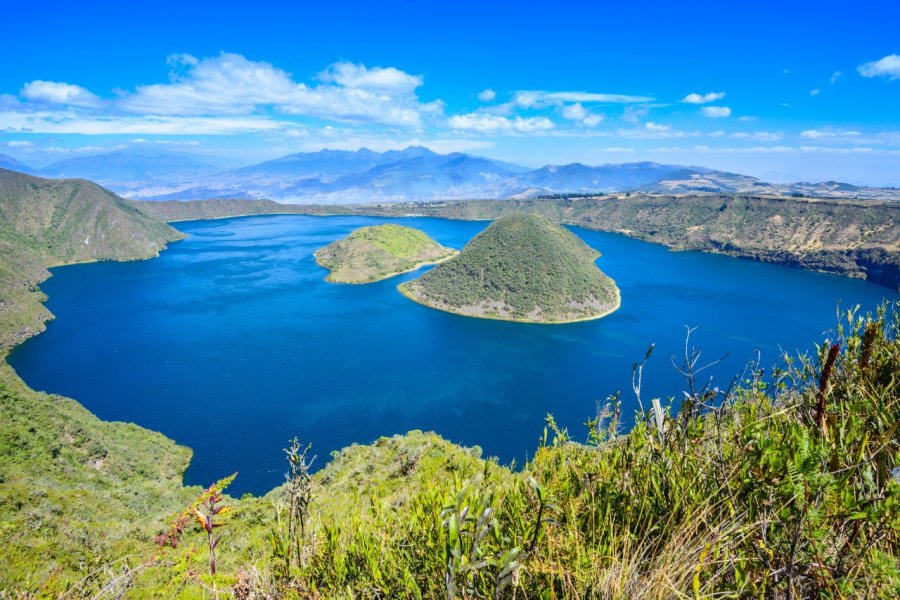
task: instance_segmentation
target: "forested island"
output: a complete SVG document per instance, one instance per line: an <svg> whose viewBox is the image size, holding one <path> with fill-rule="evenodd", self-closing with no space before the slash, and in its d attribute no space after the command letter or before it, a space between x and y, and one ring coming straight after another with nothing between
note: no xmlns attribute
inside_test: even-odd
<svg viewBox="0 0 900 600"><path fill-rule="evenodd" d="M385 279L451 258L457 254L456 250L442 246L422 231L410 227L393 224L386 224L359 228L344 239L336 241L315 251L316 263L330 271L325 281L339 283L368 283Z"/></svg>
<svg viewBox="0 0 900 600"><path fill-rule="evenodd" d="M612 280L593 264L600 255L572 233L542 217L524 214L501 217L468 243L458 257L438 266L417 279L400 285L400 289L409 298L430 307L467 316L534 323L561 323L594 319L607 315L620 306L619 290Z"/></svg>

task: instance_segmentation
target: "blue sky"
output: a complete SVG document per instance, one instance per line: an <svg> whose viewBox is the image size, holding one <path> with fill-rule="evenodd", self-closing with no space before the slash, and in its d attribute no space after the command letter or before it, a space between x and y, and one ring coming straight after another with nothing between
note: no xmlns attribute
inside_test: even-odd
<svg viewBox="0 0 900 600"><path fill-rule="evenodd" d="M0 151L37 167L64 158L131 146L199 153L225 165L245 164L299 151L366 146L378 150L421 144L442 152L463 151L535 166L579 161L589 164L651 160L722 168L779 181L836 179L881 185L900 185L900 2L881 2L716 2L641 3L601 2L482 2L207 3L131 2L115 6L92 1L49 3L2 2L5 25L0 41Z"/></svg>

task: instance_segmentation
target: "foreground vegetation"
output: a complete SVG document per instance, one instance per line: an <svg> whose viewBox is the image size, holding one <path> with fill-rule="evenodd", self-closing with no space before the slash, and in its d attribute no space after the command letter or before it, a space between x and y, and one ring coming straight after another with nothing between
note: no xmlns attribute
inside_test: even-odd
<svg viewBox="0 0 900 600"><path fill-rule="evenodd" d="M367 283L381 280L453 257L457 252L453 249L442 246L422 231L409 227L393 224L385 224L357 229L344 239L336 241L316 251L315 256L318 265L331 270L325 280L340 283Z"/></svg>
<svg viewBox="0 0 900 600"><path fill-rule="evenodd" d="M495 219L507 214L518 213L538 214L558 223L570 224L594 230L615 232L674 248L720 253L797 268L821 271L865 279L896 290L900 285L900 205L890 202L758 197L743 195L700 194L696 195L631 194L595 198L451 201L364 205L308 206L283 205L267 201L248 201L139 202L140 209L165 220L274 212L323 215L348 214L393 216L417 215L457 219Z"/></svg>
<svg viewBox="0 0 900 600"><path fill-rule="evenodd" d="M440 265L415 280L402 284L400 290L411 299L431 307L468 316L540 323L560 323L601 317L619 307L619 291L612 279L599 270L594 263L600 254L568 230L541 217L518 213L498 219L466 245L458 257Z"/></svg>

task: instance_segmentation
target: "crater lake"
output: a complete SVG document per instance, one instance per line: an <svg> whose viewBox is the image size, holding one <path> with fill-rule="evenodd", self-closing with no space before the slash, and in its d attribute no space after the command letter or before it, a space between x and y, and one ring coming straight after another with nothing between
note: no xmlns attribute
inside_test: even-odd
<svg viewBox="0 0 900 600"><path fill-rule="evenodd" d="M622 307L607 318L565 325L533 325L471 318L433 310L405 299L395 287L422 274L422 270L369 285L326 284L326 270L317 266L312 252L364 225L395 222L421 229L443 245L459 249L489 223L420 218L265 216L178 223L176 227L190 236L149 261L88 263L53 269L53 277L42 285L55 318L42 334L14 349L9 361L31 388L73 397L104 420L130 421L163 433L195 451L185 482L205 485L238 470L231 493L263 493L282 482L286 466L282 450L294 436L312 444L320 468L332 450L413 429L432 430L458 444L477 445L506 463L534 453L548 412L579 441L587 438L586 423L611 394L621 390L622 412L629 422L637 406L631 388L632 365L643 358L651 342L657 345L644 371L643 399L680 397L686 384L672 365L684 359L686 326L697 327L690 342L703 349L703 363L726 357L706 373L723 389L758 355L767 372L782 363L782 353L814 352L814 343L835 332L837 307L871 310L884 300L898 301L900 293L867 282L699 252L677 252L620 235L570 228L601 255L596 264L620 286Z"/></svg>

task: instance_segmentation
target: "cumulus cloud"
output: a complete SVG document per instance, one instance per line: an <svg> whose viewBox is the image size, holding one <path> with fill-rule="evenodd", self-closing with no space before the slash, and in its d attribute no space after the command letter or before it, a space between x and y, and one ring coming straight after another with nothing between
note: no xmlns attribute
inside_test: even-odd
<svg viewBox="0 0 900 600"><path fill-rule="evenodd" d="M545 117L534 117L528 118L518 117L512 118L484 113L471 113L451 117L448 121L448 125L453 129L479 132L484 133L509 133L514 132L527 133L550 130L554 128L553 122Z"/></svg>
<svg viewBox="0 0 900 600"><path fill-rule="evenodd" d="M482 102L490 102L496 99L496 92L492 89L488 88L480 92L477 97Z"/></svg>
<svg viewBox="0 0 900 600"><path fill-rule="evenodd" d="M900 79L900 55L894 54L890 54L878 60L865 63L858 67L858 72L864 77L870 78L877 77L882 77L891 80Z"/></svg>
<svg viewBox="0 0 900 600"><path fill-rule="evenodd" d="M705 106L701 108L701 111L705 116L713 118L721 118L730 116L732 111L729 107L721 106Z"/></svg>
<svg viewBox="0 0 900 600"><path fill-rule="evenodd" d="M339 120L369 122L406 126L419 126L423 115L441 112L440 103L420 103L414 91L423 83L423 79L394 68L373 67L344 62L333 65L320 74L321 85L311 86L294 81L288 73L266 62L252 61L238 54L223 53L216 57L204 59L183 58L178 62L186 68L173 73L170 82L139 87L120 101L121 106L129 112L164 115L249 114L262 107L271 107L283 113Z"/></svg>
<svg viewBox="0 0 900 600"><path fill-rule="evenodd" d="M411 93L423 84L423 78L419 76L414 76L393 67L384 68L380 67L368 68L364 66L347 62L341 62L333 65L324 71L319 77L322 81L335 83L346 88L362 89L375 91L393 95L405 95Z"/></svg>
<svg viewBox="0 0 900 600"><path fill-rule="evenodd" d="M77 107L97 107L100 103L100 99L88 90L80 86L62 82L35 80L24 85L21 91L22 97L31 101L48 104Z"/></svg>
<svg viewBox="0 0 900 600"><path fill-rule="evenodd" d="M725 97L725 92L710 92L705 94L691 93L684 97L680 102L692 104L705 104L719 100Z"/></svg>
<svg viewBox="0 0 900 600"><path fill-rule="evenodd" d="M599 114L595 114L586 109L581 103L573 103L575 104L564 105L559 113L566 119L577 122L589 127L594 127L603 121L603 116Z"/></svg>
<svg viewBox="0 0 900 600"><path fill-rule="evenodd" d="M820 89L817 88L810 91L810 95L814 97L820 94Z"/></svg>
<svg viewBox="0 0 900 600"><path fill-rule="evenodd" d="M420 102L415 90L423 84L423 78L392 67L372 67L346 62L335 63L319 74L317 86L295 81L289 73L266 62L254 61L238 54L223 53L215 57L199 59L187 54L172 55L167 59L171 70L168 82L140 86L113 99L103 100L80 86L60 82L34 81L22 87L21 98L35 105L53 105L73 109L103 109L103 117L120 118L129 115L142 115L153 121L161 117L260 117L270 112L348 122L375 123L394 126L419 127L425 119L444 112L441 102Z"/></svg>

